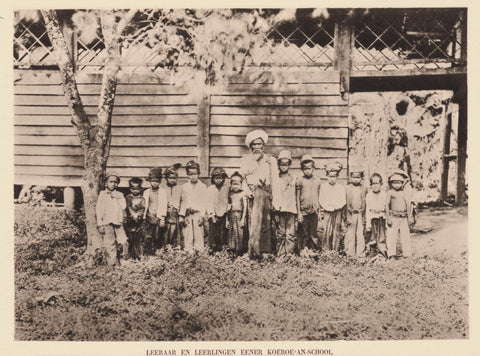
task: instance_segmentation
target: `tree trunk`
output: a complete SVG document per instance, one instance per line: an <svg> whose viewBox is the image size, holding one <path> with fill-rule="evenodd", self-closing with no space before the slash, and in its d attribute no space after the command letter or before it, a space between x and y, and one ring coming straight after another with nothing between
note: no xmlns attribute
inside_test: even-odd
<svg viewBox="0 0 480 356"><path fill-rule="evenodd" d="M96 215L95 210L99 191L103 189L106 166L109 154L111 135L111 120L117 81L117 75L120 68L120 35L137 11L132 10L117 24L113 10L101 11L102 29L107 53L97 116L97 124L92 126L84 110L75 80L73 64L69 49L59 25L56 10L41 10L43 15L50 39L56 53L64 91L72 117L72 123L76 128L84 154L84 164L85 172L83 177L82 188L85 212L85 220L87 231L87 247L85 253L88 262L92 262L96 254L103 248L103 236L97 232Z"/></svg>

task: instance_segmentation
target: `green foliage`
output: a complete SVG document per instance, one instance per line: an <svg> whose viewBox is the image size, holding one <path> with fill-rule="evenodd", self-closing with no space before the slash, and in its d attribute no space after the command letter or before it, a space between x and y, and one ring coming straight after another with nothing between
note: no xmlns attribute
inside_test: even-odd
<svg viewBox="0 0 480 356"><path fill-rule="evenodd" d="M86 245L86 240L84 219L81 213L55 208L21 206L15 206L15 214L14 231L16 240L15 249L15 271L28 271L35 274L51 274L59 271L77 262Z"/></svg>
<svg viewBox="0 0 480 356"><path fill-rule="evenodd" d="M468 300L466 290L468 282L466 255L461 258L422 256L389 264L366 264L331 253L305 253L301 255L281 258L268 257L261 261L254 261L245 256L234 258L225 252L208 255L191 255L169 249L139 262L130 262L118 268L101 267L91 268L56 257L69 255L67 246L81 246L83 230L80 216L44 209L25 209L16 210L15 260L24 262L15 264L15 339L20 340L88 340L92 341L137 340L352 340L443 338L467 338ZM44 259L51 257L55 264L54 270Z"/></svg>

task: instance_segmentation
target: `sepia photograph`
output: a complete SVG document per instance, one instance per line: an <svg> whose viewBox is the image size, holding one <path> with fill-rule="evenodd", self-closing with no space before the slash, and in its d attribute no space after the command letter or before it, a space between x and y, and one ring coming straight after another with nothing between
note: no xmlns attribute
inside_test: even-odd
<svg viewBox="0 0 480 356"><path fill-rule="evenodd" d="M263 8L172 8L112 9L18 8L13 11L13 176L14 341L22 341L258 341L316 341L311 348L254 350L241 354L294 356L336 354L318 342L345 341L470 340L468 208L467 121L467 7ZM194 355L240 355L239 351L204 347ZM166 350L152 349L142 355L173 355Z"/></svg>

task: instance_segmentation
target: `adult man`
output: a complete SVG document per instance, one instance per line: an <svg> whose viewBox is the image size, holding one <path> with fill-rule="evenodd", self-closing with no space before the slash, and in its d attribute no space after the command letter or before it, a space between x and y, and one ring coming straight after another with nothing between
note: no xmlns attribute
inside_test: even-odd
<svg viewBox="0 0 480 356"><path fill-rule="evenodd" d="M243 176L246 185L245 189L249 194L250 198L249 221L249 253L253 256L259 256L263 253L269 253L273 252L271 225L270 216L272 205L272 183L278 179L278 169L276 159L272 156L264 153L264 147L268 142L268 136L266 132L262 130L255 130L247 134L245 141L246 146L252 151L250 153L242 157L240 165L240 172Z"/></svg>

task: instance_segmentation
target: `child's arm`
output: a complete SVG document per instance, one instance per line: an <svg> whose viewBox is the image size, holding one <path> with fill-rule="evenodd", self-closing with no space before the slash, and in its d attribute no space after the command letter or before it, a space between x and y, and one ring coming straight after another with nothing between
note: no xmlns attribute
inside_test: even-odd
<svg viewBox="0 0 480 356"><path fill-rule="evenodd" d="M185 223L186 205L186 201L185 190L183 186L182 186L180 195L180 199L179 214L178 212L179 218L179 223L182 225L186 224Z"/></svg>
<svg viewBox="0 0 480 356"><path fill-rule="evenodd" d="M390 191L387 191L386 198L386 204L385 208L386 214L386 221L388 226L390 227L392 226L392 222L390 214L390 205L391 195Z"/></svg>
<svg viewBox="0 0 480 356"><path fill-rule="evenodd" d="M297 212L297 218L299 223L302 223L303 221L303 217L301 213L300 194L301 196L302 187L300 181L300 179L299 178L296 182L295 187L296 202Z"/></svg>
<svg viewBox="0 0 480 356"><path fill-rule="evenodd" d="M102 235L105 231L104 230L103 217L103 213L105 209L104 206L104 192L100 191L97 201L96 208L97 228L97 229Z"/></svg>
<svg viewBox="0 0 480 356"><path fill-rule="evenodd" d="M366 230L369 231L371 230L371 214L370 209L371 201L371 197L369 193L367 193L365 197L365 216Z"/></svg>
<svg viewBox="0 0 480 356"><path fill-rule="evenodd" d="M158 200L157 217L160 221L159 225L161 226L159 227L164 227L167 213L168 206L167 197L167 193L165 189L161 188L159 188L158 196Z"/></svg>
<svg viewBox="0 0 480 356"><path fill-rule="evenodd" d="M244 227L245 225L248 202L247 197L245 194L242 194L242 201L243 205L241 221L240 220L241 227Z"/></svg>

